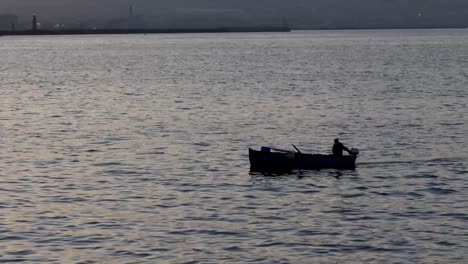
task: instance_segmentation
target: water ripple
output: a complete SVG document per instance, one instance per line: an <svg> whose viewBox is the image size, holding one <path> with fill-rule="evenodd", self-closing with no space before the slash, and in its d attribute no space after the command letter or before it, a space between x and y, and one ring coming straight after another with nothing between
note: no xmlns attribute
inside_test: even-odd
<svg viewBox="0 0 468 264"><path fill-rule="evenodd" d="M207 34L124 36L2 37L0 43L0 89L2 93L0 115L0 262L53 263L322 263L464 263L468 256L467 174L468 148L466 60L468 38L466 30L371 30L367 31L333 31L293 32L289 34ZM278 175L249 174L248 148L266 145L290 148L292 142L306 153L329 153L334 137L339 137L347 146L361 148L357 169L353 171L320 170Z"/></svg>

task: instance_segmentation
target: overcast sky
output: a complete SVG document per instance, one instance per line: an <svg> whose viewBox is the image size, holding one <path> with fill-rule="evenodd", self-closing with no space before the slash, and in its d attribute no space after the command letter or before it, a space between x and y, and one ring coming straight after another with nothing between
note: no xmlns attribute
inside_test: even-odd
<svg viewBox="0 0 468 264"><path fill-rule="evenodd" d="M144 15L146 20L150 20L161 14L171 15L182 10L191 10L199 15L209 16L209 12L201 12L201 10L213 11L218 10L226 10L254 20L271 21L285 17L293 26L308 27L323 25L336 25L353 27L357 25L413 25L450 24L462 26L468 26L468 0L0 0L0 14L11 13L19 15L21 20L28 20L34 12L42 20L80 20L84 21L89 20L106 20L126 16L130 5L134 3L136 13Z"/></svg>

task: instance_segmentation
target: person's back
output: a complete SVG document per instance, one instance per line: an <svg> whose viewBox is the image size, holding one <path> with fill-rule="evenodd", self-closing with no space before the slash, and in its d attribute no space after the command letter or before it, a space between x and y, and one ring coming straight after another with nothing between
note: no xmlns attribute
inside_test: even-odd
<svg viewBox="0 0 468 264"><path fill-rule="evenodd" d="M334 142L334 144L332 150L334 156L343 156L343 150L348 151L346 152L351 153L349 149L346 147L340 142L339 143L339 139L335 139Z"/></svg>

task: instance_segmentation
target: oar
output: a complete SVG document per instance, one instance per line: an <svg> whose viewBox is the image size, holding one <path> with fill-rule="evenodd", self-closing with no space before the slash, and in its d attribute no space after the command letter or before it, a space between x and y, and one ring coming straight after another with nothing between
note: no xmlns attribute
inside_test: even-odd
<svg viewBox="0 0 468 264"><path fill-rule="evenodd" d="M293 143L292 145L296 150L298 153L302 153Z"/></svg>

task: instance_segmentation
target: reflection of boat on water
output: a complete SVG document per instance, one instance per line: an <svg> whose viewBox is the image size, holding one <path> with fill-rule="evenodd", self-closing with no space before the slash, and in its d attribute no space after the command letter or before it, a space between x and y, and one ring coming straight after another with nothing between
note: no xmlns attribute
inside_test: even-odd
<svg viewBox="0 0 468 264"><path fill-rule="evenodd" d="M341 156L314 154L308 154L272 148L262 147L260 151L251 149L249 149L249 158L251 167L251 171L258 172L289 172L295 170L309 170L329 168L338 169L355 169L356 167L355 163L359 152L357 149L352 149L353 155Z"/></svg>

